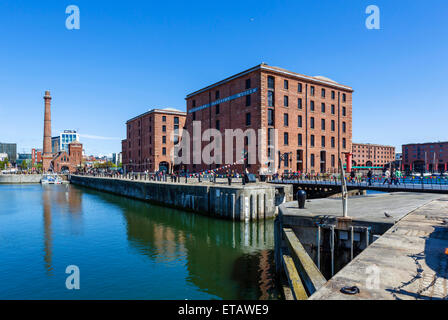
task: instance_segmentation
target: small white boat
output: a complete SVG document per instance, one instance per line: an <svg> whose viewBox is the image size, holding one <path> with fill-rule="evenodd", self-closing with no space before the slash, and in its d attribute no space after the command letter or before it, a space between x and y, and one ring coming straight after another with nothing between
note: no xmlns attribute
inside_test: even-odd
<svg viewBox="0 0 448 320"><path fill-rule="evenodd" d="M62 179L56 174L44 174L41 180L41 184L62 184Z"/></svg>

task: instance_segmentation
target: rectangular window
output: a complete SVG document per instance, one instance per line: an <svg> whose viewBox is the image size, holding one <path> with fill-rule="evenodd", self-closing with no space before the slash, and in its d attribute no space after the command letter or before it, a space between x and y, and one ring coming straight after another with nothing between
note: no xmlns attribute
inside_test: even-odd
<svg viewBox="0 0 448 320"><path fill-rule="evenodd" d="M325 136L321 136L321 145L324 149L325 145Z"/></svg>
<svg viewBox="0 0 448 320"><path fill-rule="evenodd" d="M288 80L284 80L284 89L288 90L289 86Z"/></svg>
<svg viewBox="0 0 448 320"><path fill-rule="evenodd" d="M215 107L215 114L219 114L220 112L220 104L217 104Z"/></svg>
<svg viewBox="0 0 448 320"><path fill-rule="evenodd" d="M162 154L165 155L166 155L166 147L163 147L162 150Z"/></svg>
<svg viewBox="0 0 448 320"><path fill-rule="evenodd" d="M310 104L310 110L313 111L315 110L314 100L313 102L311 99Z"/></svg>
<svg viewBox="0 0 448 320"><path fill-rule="evenodd" d="M323 130L324 132L325 128L325 124L326 126L325 119L321 119L321 130Z"/></svg>
<svg viewBox="0 0 448 320"><path fill-rule="evenodd" d="M335 167L335 156L333 155L331 155L331 166L334 167Z"/></svg>
<svg viewBox="0 0 448 320"><path fill-rule="evenodd" d="M163 125L162 127L162 131L165 132L166 132L166 125Z"/></svg>
<svg viewBox="0 0 448 320"><path fill-rule="evenodd" d="M192 106L193 108L196 107L196 100L192 100Z"/></svg>
<svg viewBox="0 0 448 320"><path fill-rule="evenodd" d="M178 126L179 122L179 117L174 117L174 124L177 124Z"/></svg>
<svg viewBox="0 0 448 320"><path fill-rule="evenodd" d="M284 133L284 145L288 145L289 141L288 133Z"/></svg>
<svg viewBox="0 0 448 320"><path fill-rule="evenodd" d="M192 115L193 121L197 120L196 119L196 112L193 112Z"/></svg>
<svg viewBox="0 0 448 320"><path fill-rule="evenodd" d="M342 125L342 130L344 134L346 131L346 122L343 122Z"/></svg>
<svg viewBox="0 0 448 320"><path fill-rule="evenodd" d="M166 136L162 136L162 143L165 144L166 144Z"/></svg>
<svg viewBox="0 0 448 320"><path fill-rule="evenodd" d="M322 98L325 98L325 89L321 89L321 94Z"/></svg>
<svg viewBox="0 0 448 320"><path fill-rule="evenodd" d="M274 107L274 91L270 90L268 92L268 106L270 107Z"/></svg>
<svg viewBox="0 0 448 320"><path fill-rule="evenodd" d="M335 97L335 91L331 91L331 99L333 99L334 101Z"/></svg>
<svg viewBox="0 0 448 320"><path fill-rule="evenodd" d="M324 113L325 113L325 108L326 110L325 103L322 103L321 106L321 112Z"/></svg>
<svg viewBox="0 0 448 320"><path fill-rule="evenodd" d="M250 89L251 87L251 79L246 79L245 83L245 87L246 89Z"/></svg>
<svg viewBox="0 0 448 320"><path fill-rule="evenodd" d="M302 98L298 98L298 109L302 109Z"/></svg>
<svg viewBox="0 0 448 320"><path fill-rule="evenodd" d="M312 154L311 153L310 158L311 167L314 167L315 165L315 161L314 154Z"/></svg>
<svg viewBox="0 0 448 320"><path fill-rule="evenodd" d="M300 114L298 117L298 127L301 128L302 126L302 117Z"/></svg>
<svg viewBox="0 0 448 320"><path fill-rule="evenodd" d="M342 115L345 116L346 116L346 107L342 107Z"/></svg>
<svg viewBox="0 0 448 320"><path fill-rule="evenodd" d="M274 89L275 85L275 80L273 76L268 76L268 88L270 89Z"/></svg>
<svg viewBox="0 0 448 320"><path fill-rule="evenodd" d="M314 129L314 124L315 126L314 121L314 117L311 117L310 122L310 128L313 129Z"/></svg>
<svg viewBox="0 0 448 320"><path fill-rule="evenodd" d="M162 116L162 121L165 122L166 122L166 116ZM140 126L140 123L139 124Z"/></svg>
<svg viewBox="0 0 448 320"><path fill-rule="evenodd" d="M288 96L284 96L284 106L287 107L289 106L289 97Z"/></svg>
<svg viewBox="0 0 448 320"><path fill-rule="evenodd" d="M287 113L285 113L284 116L284 126L288 126L289 124L289 118Z"/></svg>
<svg viewBox="0 0 448 320"><path fill-rule="evenodd" d="M331 120L331 131L335 131L335 121L333 120Z"/></svg>
<svg viewBox="0 0 448 320"><path fill-rule="evenodd" d="M216 120L216 127L214 127L218 130L220 130L220 121L218 120Z"/></svg>
<svg viewBox="0 0 448 320"><path fill-rule="evenodd" d="M298 134L298 146L302 146L302 134Z"/></svg>
<svg viewBox="0 0 448 320"><path fill-rule="evenodd" d="M250 113L246 113L246 126L252 125L251 124L251 115Z"/></svg>
<svg viewBox="0 0 448 320"><path fill-rule="evenodd" d="M298 92L300 92L301 94L302 90L302 83L298 83Z"/></svg>
<svg viewBox="0 0 448 320"><path fill-rule="evenodd" d="M333 137L331 137L331 147L334 148L335 148L335 138Z"/></svg>
<svg viewBox="0 0 448 320"><path fill-rule="evenodd" d="M218 89L215 93L215 99L219 99L220 97L220 93Z"/></svg>
<svg viewBox="0 0 448 320"><path fill-rule="evenodd" d="M251 95L246 95L246 106L250 106L251 104Z"/></svg>
<svg viewBox="0 0 448 320"><path fill-rule="evenodd" d="M346 102L346 95L344 92L342 96L342 101L345 102Z"/></svg>
<svg viewBox="0 0 448 320"><path fill-rule="evenodd" d="M315 90L314 86L311 86L310 89L310 95L313 96L314 96L315 92Z"/></svg>
<svg viewBox="0 0 448 320"><path fill-rule="evenodd" d="M343 138L342 141L342 148L345 149L346 147L346 138Z"/></svg>
<svg viewBox="0 0 448 320"><path fill-rule="evenodd" d="M274 124L274 109L268 109L268 124L269 126L273 126Z"/></svg>
<svg viewBox="0 0 448 320"><path fill-rule="evenodd" d="M331 112L334 116L335 112L335 105L333 105L335 104L331 105Z"/></svg>
<svg viewBox="0 0 448 320"><path fill-rule="evenodd" d="M315 137L316 136L312 135L310 137L310 143L311 147L314 147L315 145Z"/></svg>

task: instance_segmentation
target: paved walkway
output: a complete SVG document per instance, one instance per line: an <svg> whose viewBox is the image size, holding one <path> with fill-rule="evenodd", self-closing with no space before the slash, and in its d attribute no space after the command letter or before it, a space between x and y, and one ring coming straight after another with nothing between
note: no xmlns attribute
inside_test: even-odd
<svg viewBox="0 0 448 320"><path fill-rule="evenodd" d="M342 299L370 299L374 300L395 299L437 299L448 299L448 197L440 195L437 199L423 205L403 218L382 236L361 253L351 262L341 270L309 299L313 300ZM339 290L345 286L356 286L360 289L360 293L353 295L342 294Z"/></svg>
<svg viewBox="0 0 448 320"><path fill-rule="evenodd" d="M358 221L365 221L371 223L379 222L394 223L412 211L424 205L433 200L441 198L443 196L436 194L413 193L407 192L397 192L393 193L376 194L361 196L353 196L348 198L348 215ZM292 216L308 218L329 217L335 217L342 216L342 203L341 198L322 198L316 199L306 200L305 209L298 209L298 205L297 201L286 203L282 205L286 210L282 211L285 216Z"/></svg>

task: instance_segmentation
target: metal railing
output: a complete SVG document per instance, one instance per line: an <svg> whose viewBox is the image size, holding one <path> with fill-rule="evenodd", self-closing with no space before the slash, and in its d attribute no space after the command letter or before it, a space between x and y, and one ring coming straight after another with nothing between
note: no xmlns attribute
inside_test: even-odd
<svg viewBox="0 0 448 320"><path fill-rule="evenodd" d="M400 190L435 190L448 191L448 178L405 178L393 180L394 179L386 179L383 177L375 177L370 179L366 178L358 179L345 179L348 187L352 188L371 189L383 189L386 191L395 189ZM341 179L337 177L330 179L322 179L317 177L312 179L303 179L299 178L293 179L276 179L269 181L273 183L300 184L326 186L341 186Z"/></svg>

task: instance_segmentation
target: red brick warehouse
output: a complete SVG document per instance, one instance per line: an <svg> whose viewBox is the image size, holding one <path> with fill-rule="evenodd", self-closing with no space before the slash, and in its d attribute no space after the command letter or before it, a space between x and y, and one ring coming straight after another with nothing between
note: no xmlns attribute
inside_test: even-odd
<svg viewBox="0 0 448 320"><path fill-rule="evenodd" d="M391 165L391 163L395 161L395 147L391 146L373 144L365 143L353 143L352 146L353 155L352 162L354 166L369 167L386 167Z"/></svg>
<svg viewBox="0 0 448 320"><path fill-rule="evenodd" d="M419 172L424 171L437 172L444 172L448 170L448 141L443 142L422 143L408 144L402 145L402 168L406 170Z"/></svg>
<svg viewBox="0 0 448 320"><path fill-rule="evenodd" d="M187 108L186 129L192 137L192 121L201 121L202 132L210 128L217 128L223 135L225 129L246 129L251 128L257 130L263 128L268 132L265 143L266 156L273 156L267 148L273 138L273 129L278 129L278 150L275 155L276 163L257 163L247 167L251 173L261 173L275 168L279 173L292 171L311 172L338 172L338 157L345 158L343 153L352 151L352 88L321 76L311 77L264 64L261 64L187 95ZM193 164L192 158L187 168L193 173L222 167L218 164ZM234 160L243 158L236 149L234 144ZM237 165L233 169L242 170L242 165ZM203 142L202 147L210 143Z"/></svg>
<svg viewBox="0 0 448 320"><path fill-rule="evenodd" d="M166 108L168 109L154 109L130 119L126 122L127 128L127 138L122 141L122 158L123 168L128 172L143 172L147 170L151 172L162 170L171 172L180 169L174 166L174 159L172 155L172 151L175 145L180 141L180 137L185 124L186 113L175 109Z"/></svg>

